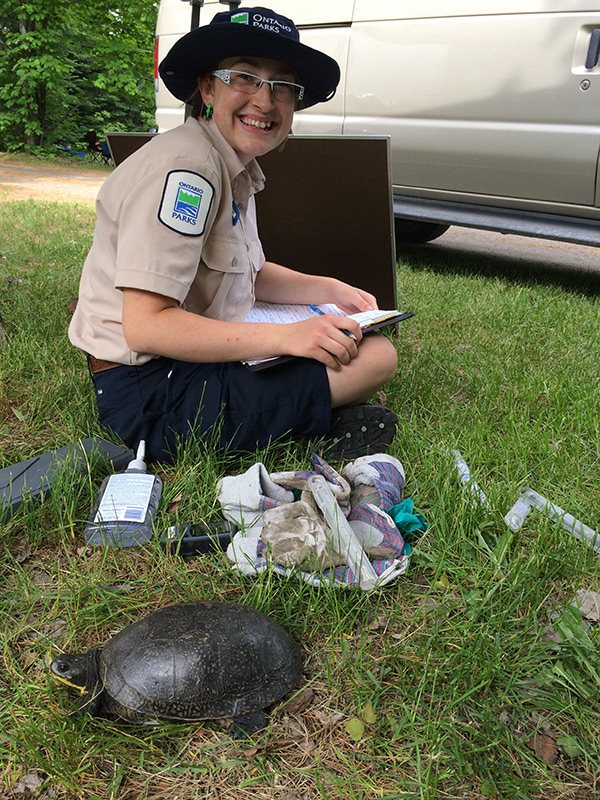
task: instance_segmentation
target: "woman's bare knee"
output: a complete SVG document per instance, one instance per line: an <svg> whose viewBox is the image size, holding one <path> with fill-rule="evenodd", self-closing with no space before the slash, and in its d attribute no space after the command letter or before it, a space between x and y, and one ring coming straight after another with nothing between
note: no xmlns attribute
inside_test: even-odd
<svg viewBox="0 0 600 800"><path fill-rule="evenodd" d="M338 371L328 370L332 407L361 403L366 401L387 382L394 377L397 367L397 352L392 342L378 334L371 334L361 342L358 356L348 365Z"/></svg>
<svg viewBox="0 0 600 800"><path fill-rule="evenodd" d="M377 341L377 352L376 356L377 364L381 371L381 384L385 383L392 379L396 373L398 365L398 356L396 348L390 340L380 335L378 335L374 341Z"/></svg>

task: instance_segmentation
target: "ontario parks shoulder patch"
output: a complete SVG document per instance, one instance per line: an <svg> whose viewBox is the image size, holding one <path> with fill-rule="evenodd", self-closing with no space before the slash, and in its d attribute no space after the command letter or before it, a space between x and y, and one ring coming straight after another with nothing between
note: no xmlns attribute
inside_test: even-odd
<svg viewBox="0 0 600 800"><path fill-rule="evenodd" d="M206 222L212 203L215 191L213 185L204 177L196 173L185 170L168 172L158 213L158 218L163 225L179 233L190 236L200 236L204 233Z"/></svg>

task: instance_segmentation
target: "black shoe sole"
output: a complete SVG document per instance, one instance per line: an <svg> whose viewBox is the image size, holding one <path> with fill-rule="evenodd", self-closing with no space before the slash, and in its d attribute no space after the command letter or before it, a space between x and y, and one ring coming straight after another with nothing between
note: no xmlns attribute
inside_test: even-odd
<svg viewBox="0 0 600 800"><path fill-rule="evenodd" d="M337 460L342 458L352 460L364 455L387 451L394 438L398 422L398 418L391 409L378 405L367 404L337 409L332 412L332 424L330 429L319 443L319 450L326 459Z"/></svg>

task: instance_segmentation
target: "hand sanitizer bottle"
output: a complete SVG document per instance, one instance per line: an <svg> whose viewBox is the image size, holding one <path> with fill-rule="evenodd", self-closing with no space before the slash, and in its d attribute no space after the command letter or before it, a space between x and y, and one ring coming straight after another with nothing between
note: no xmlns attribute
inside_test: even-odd
<svg viewBox="0 0 600 800"><path fill-rule="evenodd" d="M127 547L142 545L153 538L153 521L157 511L163 483L158 476L146 473L145 452L145 440L140 440L136 456L128 465L126 471L108 476L103 482L96 500L90 521L84 529L84 537L87 544Z"/></svg>

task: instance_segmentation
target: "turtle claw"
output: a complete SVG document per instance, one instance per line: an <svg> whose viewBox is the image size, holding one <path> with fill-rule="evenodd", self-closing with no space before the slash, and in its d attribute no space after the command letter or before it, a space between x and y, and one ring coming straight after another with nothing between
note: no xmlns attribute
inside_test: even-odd
<svg viewBox="0 0 600 800"><path fill-rule="evenodd" d="M266 727L268 720L267 715L261 710L259 710L235 717L228 729L228 733L231 738L237 740L250 739L256 733Z"/></svg>

